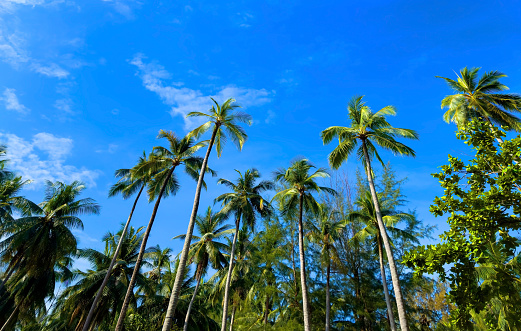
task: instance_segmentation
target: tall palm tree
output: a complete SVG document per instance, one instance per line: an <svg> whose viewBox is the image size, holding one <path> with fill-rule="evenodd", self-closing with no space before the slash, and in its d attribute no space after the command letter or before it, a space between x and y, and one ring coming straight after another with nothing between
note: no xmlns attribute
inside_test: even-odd
<svg viewBox="0 0 521 331"><path fill-rule="evenodd" d="M256 185L256 180L261 177L257 169L249 169L243 174L237 170L239 177L236 184L226 179L221 178L218 183L226 186L232 190L232 192L223 194L216 198L216 202L222 202L223 206L221 213L225 215L235 214L235 232L231 250L229 267L225 290L223 306L223 314L222 318L221 331L225 331L227 322L228 305L230 281L234 263L234 252L241 221L250 229L254 229L256 218L258 216L268 216L271 212L271 206L260 194L266 191L273 189L273 183L269 181L262 181Z"/></svg>
<svg viewBox="0 0 521 331"><path fill-rule="evenodd" d="M230 225L223 225L225 218L223 214L217 213L213 213L211 207L208 207L205 216L197 216L196 223L197 230L200 236L193 236L192 239L197 241L192 244L190 249L189 256L190 260L193 260L196 264L195 278L196 282L195 288L186 314L183 331L187 331L190 318L190 314L202 277L207 271L209 264L213 269L218 270L222 269L226 263L226 260L223 253L227 248L227 245L219 242L219 239L230 233ZM186 235L180 235L173 238L184 239Z"/></svg>
<svg viewBox="0 0 521 331"><path fill-rule="evenodd" d="M241 151L247 135L242 127L239 126L237 122L245 123L251 126L251 116L245 113L235 111L239 106L235 104L235 99L231 98L220 105L213 99L214 105L208 112L190 112L186 117L202 117L208 119L208 121L190 132L188 136L199 137L212 128L212 133L203 162L202 169L206 168L211 151L215 143L218 158L221 156L223 146L228 136L237 146ZM186 267L190 245L196 217L198 209L202 183L204 179L204 172L201 170L196 189L193 207L188 227L182 252L180 257L179 268L180 272L177 273L175 281L162 330L165 331L170 331L173 321L174 314L179 297L179 293L182 285L182 276Z"/></svg>
<svg viewBox="0 0 521 331"><path fill-rule="evenodd" d="M334 242L339 239L341 231L343 230L346 225L346 220L339 220L336 212L330 211L324 206L323 206L318 218L319 223L317 227L313 222L307 222L306 226L310 229L307 235L311 241L322 247L321 252L321 261L326 267L326 315L325 330L330 331L330 311L331 307L330 300L330 283L331 261L338 261L338 253Z"/></svg>
<svg viewBox="0 0 521 331"><path fill-rule="evenodd" d="M381 276L391 329L396 330L395 322L387 284L384 264L384 260L382 244L382 237L378 228L378 223L376 215L375 208L370 192L365 192L365 194L359 197L355 203L360 209L350 213L349 218L351 220L357 219L363 223L365 227L355 234L352 239L354 244L364 241L369 238L373 239L378 250ZM414 220L414 215L396 211L384 200L379 200L382 206L381 212L382 218L388 232L394 237L400 237L418 243L418 239L412 234L408 232L395 227L397 223L403 220Z"/></svg>
<svg viewBox="0 0 521 331"><path fill-rule="evenodd" d="M379 146L398 155L415 156L414 150L400 142L396 141L395 137L402 137L412 139L418 139L418 135L414 130L397 128L392 127L385 119L385 115L396 115L396 110L391 106L387 106L375 113L362 101L363 96L354 96L348 104L348 115L351 121L351 127L332 126L321 132L321 136L324 144L330 143L337 136L340 144L329 154L328 159L332 168L337 169L349 156L355 149L360 141L360 146L357 151L358 156L363 162L375 208L379 228L388 258L398 310L400 323L402 330L408 330L404 304L395 263L388 237L382 217L373 179L373 173L371 165L371 158L375 157L384 165L373 142Z"/></svg>
<svg viewBox="0 0 521 331"><path fill-rule="evenodd" d="M110 274L109 282L105 284L106 288L98 299L98 303L91 319L91 325L88 329L99 328L108 327L113 321L123 302L124 295L135 265L143 235L144 226L137 229L130 227L125 231L124 227L115 234L109 232L103 238L105 245L104 251L98 251L94 249L80 249L78 255L89 262L92 268L85 271L75 270L74 274L76 282L63 291L57 301L57 305L53 311L54 319L60 321L63 325L55 325L54 329L66 329L67 326L76 325L75 330L84 329L87 318L85 314L88 307L92 306L94 294L99 291L100 283L105 281L104 275ZM118 246L117 264L112 266L112 259ZM144 282L142 274L138 282Z"/></svg>
<svg viewBox="0 0 521 331"><path fill-rule="evenodd" d="M111 187L109 191L109 197L112 197L118 194L122 195L124 199L128 199L137 192L137 195L135 199L126 223L119 238L119 242L115 250L108 270L112 270L117 259L122 245L126 237L126 233L128 228L138 201L145 187L151 180L152 174L146 173L138 175L132 175L131 169L117 169L114 177L119 178L118 182ZM91 306L82 331L89 331L91 320L93 316L104 289L107 284L112 273L111 272L107 272L101 285ZM141 166L148 161L144 151L143 154L138 160L137 167Z"/></svg>
<svg viewBox="0 0 521 331"><path fill-rule="evenodd" d="M172 249L170 248L161 249L159 244L148 249L149 251L146 256L151 262L153 269L149 273L150 277L157 278L158 283L161 283L162 268L168 268L170 264L170 260Z"/></svg>
<svg viewBox="0 0 521 331"><path fill-rule="evenodd" d="M56 280L60 278L60 269L65 272L72 262L73 255L76 251L77 241L70 229L84 227L79 215L98 214L100 207L91 198L77 199L85 188L82 183L75 181L69 185L59 182L46 182L45 201L34 206L33 210L25 216L5 223L0 230L0 237L4 238L0 243L1 254L13 257L7 268L17 268L13 275L6 284L11 297L14 301L15 306L9 318L1 330L5 330L19 313L26 313L32 307L45 307L45 299L54 294Z"/></svg>
<svg viewBox="0 0 521 331"><path fill-rule="evenodd" d="M282 213L293 213L298 209L299 241L300 268L301 278L301 287L303 302L304 328L307 331L311 331L310 318L310 314L307 285L306 280L306 271L304 245L303 213L308 212L318 216L322 208L313 196L313 193L320 193L337 194L332 188L319 186L315 181L319 178L325 178L330 176L325 169L320 168L310 174L310 171L315 167L306 159L301 159L293 162L288 169L280 169L275 172L275 179L287 188L277 193L272 200L278 199L283 208Z"/></svg>
<svg viewBox="0 0 521 331"><path fill-rule="evenodd" d="M517 117L511 114L511 112L521 112L521 95L510 93L501 93L509 88L498 81L500 79L508 76L498 71L485 72L478 80L478 72L481 68L473 68L469 69L466 67L460 70L457 80L450 79L445 77L435 76L445 80L449 86L458 93L446 96L441 103L441 108L449 108L442 118L448 123L453 121L460 128L473 119L480 118L485 120L491 125L493 123L502 126L507 126L511 129L517 131L521 131L521 120ZM498 142L502 143L502 139L498 138Z"/></svg>
<svg viewBox="0 0 521 331"><path fill-rule="evenodd" d="M140 177L151 173L154 174L148 190L149 198L157 197L148 225L144 234L140 250L121 310L115 330L121 331L123 327L123 323L133 292L134 285L139 272L145 251L148 238L158 210L162 195L175 194L178 188L178 184L174 172L178 165L183 165L187 173L193 178L197 177L197 171L200 167L203 172L208 171L207 167L203 163L201 158L194 155L199 149L206 145L206 142L195 143L194 139L189 136L180 139L172 132L168 132L160 130L158 138L165 138L169 144L169 148L159 146L153 147L153 155L149 157L149 160L139 165L131 171L131 175Z"/></svg>

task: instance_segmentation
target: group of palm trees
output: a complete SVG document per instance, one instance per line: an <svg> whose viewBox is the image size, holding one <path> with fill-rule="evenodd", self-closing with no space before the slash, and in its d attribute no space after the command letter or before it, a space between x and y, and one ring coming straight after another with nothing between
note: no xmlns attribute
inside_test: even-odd
<svg viewBox="0 0 521 331"><path fill-rule="evenodd" d="M158 137L167 141L168 147L155 146L150 154L144 153L133 168L116 170L117 183L110 188L109 196L121 195L126 199L135 196L127 221L120 232L105 236L107 246L104 253L87 249L79 250L71 228L83 228L79 215L99 213L99 207L92 199L77 199L85 187L79 181L68 184L48 182L44 202L38 205L19 196L19 192L28 182L5 169L5 160L0 160L0 244L3 275L0 287L0 316L5 319L1 330L12 328L17 318L38 310L44 312L47 299L55 297L55 283L61 280L74 281L70 270L74 257L81 256L97 266L96 271L83 272L81 279L60 293L61 312L72 312L71 320L77 321L76 330L92 330L101 323L101 311L109 307L114 296L124 297L119 310L110 312L116 318L115 331L123 330L130 305L135 299L135 286L144 287L142 267L150 268L149 277L166 277L162 269L171 268L168 262L171 251L156 247L147 249L148 241L162 198L176 194L180 187L177 177L179 165L197 182L193 206L186 233L176 237L185 241L178 257L175 270L171 270L161 290L169 298L162 325L162 331L170 331L178 318L176 312L185 283L188 265L194 264L195 286L185 313L183 330L189 330L194 320L190 317L203 277L210 267L217 272L212 278L221 277L223 290L221 331L230 323L233 329L236 306L230 292L232 280L240 278L244 248L249 243L245 232L255 230L257 219L268 219L277 215L295 218L298 225L298 237L302 318L304 330L311 331L311 316L306 264L305 238L321 247L320 260L326 271L326 285L325 330L331 329L330 274L338 259L336 241L348 223L356 219L365 224L364 228L353 237L352 244L371 238L377 247L380 270L390 330L396 330L392 299L386 282L385 259L389 268L400 330L409 330L406 306L389 232L414 241L418 239L393 226L402 220L412 219L414 215L396 211L377 190L372 162L376 159L385 167L378 150L384 149L396 155L415 156L414 150L396 139L419 139L414 130L393 127L386 118L397 113L391 105L374 112L365 103L362 96L356 96L347 105L350 126L332 126L321 132L324 145L338 139L338 143L327 157L331 168L338 169L355 151L363 166L369 190L356 200L358 209L345 216L319 202L319 197L339 195L334 189L323 185L323 179L331 176L325 168L317 168L305 158L294 160L288 168L275 171L273 181L260 180L260 173L254 168L238 173L238 180L219 179L218 184L226 186L230 191L217 197L214 202L222 204L218 213L209 208L204 215L197 214L202 188L207 187L204 174L216 175L207 162L213 149L221 157L226 140L230 139L241 150L248 136L240 123L251 124L251 116L239 111L234 99L229 99L220 105L216 100L208 112L191 112L186 116L206 118L206 122L181 138L170 132L161 130ZM478 79L478 68L471 69L463 68L457 80L445 78L450 87L459 92L442 100L442 107L449 107L443 118L463 127L470 119L479 118L493 124L505 125L517 131L521 128L519 119L510 113L521 111L521 99L518 95L501 93L506 87L498 81L506 75L495 71L486 73ZM130 225L135 208L145 189L150 203L155 201L145 232ZM229 246L219 240L234 233ZM197 151L206 147L205 157L196 156ZM267 199L263 194L276 190L272 199ZM268 317L270 301L267 296L265 321ZM207 131L210 135L209 140L199 140ZM233 305L231 317L228 311L231 300ZM224 223L233 219L234 227ZM194 236L195 226L200 235Z"/></svg>

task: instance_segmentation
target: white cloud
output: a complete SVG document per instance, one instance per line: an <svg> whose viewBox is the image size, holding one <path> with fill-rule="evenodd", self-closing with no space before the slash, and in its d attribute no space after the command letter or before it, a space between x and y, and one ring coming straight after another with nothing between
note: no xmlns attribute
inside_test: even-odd
<svg viewBox="0 0 521 331"><path fill-rule="evenodd" d="M138 1L132 0L102 0L103 2L110 3L116 12L128 19L132 19L135 17L133 12L133 8L138 7L142 4Z"/></svg>
<svg viewBox="0 0 521 331"><path fill-rule="evenodd" d="M8 110L13 110L18 112L22 114L27 114L30 110L25 106L20 103L16 94L16 89L6 88L4 91L3 95L0 99L4 101L5 103L5 108Z"/></svg>
<svg viewBox="0 0 521 331"><path fill-rule="evenodd" d="M271 123L274 118L276 117L276 113L274 111L270 110L267 111L267 116L265 120L266 125L267 124Z"/></svg>
<svg viewBox="0 0 521 331"><path fill-rule="evenodd" d="M29 188L34 188L38 187L45 182L45 180L69 182L76 180L83 181L89 186L96 186L95 180L99 175L99 171L93 171L83 167L79 168L65 163L66 157L70 155L73 145L72 139L54 136L53 134L42 132L33 136L30 142L14 134L6 133L0 133L0 140L7 145L9 163L9 167L17 172L26 179L30 179L34 181L35 185L30 185Z"/></svg>
<svg viewBox="0 0 521 331"><path fill-rule="evenodd" d="M67 98L65 99L60 99L55 101L54 106L55 108L64 112L68 114L74 114L74 112L72 109L72 107L73 103L71 99Z"/></svg>
<svg viewBox="0 0 521 331"><path fill-rule="evenodd" d="M130 62L138 68L137 74L142 80L145 88L157 94L162 99L163 103L171 107L171 112L172 116L178 115L183 117L185 124L185 129L190 129L196 126L200 122L191 118L185 118L186 114L192 111L205 111L213 105L210 96L220 102L232 97L236 99L239 104L244 107L253 106L258 106L270 102L273 93L265 89L254 89L239 87L234 85L230 85L222 87L214 94L206 94L200 91L186 87L181 87L183 83L166 84L165 80L170 79L171 75L163 66L155 62L145 63L145 56L141 54L136 54Z"/></svg>
<svg viewBox="0 0 521 331"><path fill-rule="evenodd" d="M58 65L54 63L49 64L51 65L45 66L38 63L34 63L31 68L36 72L45 75L45 76L59 78L59 79L66 78L69 74L69 72Z"/></svg>
<svg viewBox="0 0 521 331"><path fill-rule="evenodd" d="M102 149L96 150L96 153L107 153L111 154L115 153L119 146L116 144L109 144L106 149Z"/></svg>

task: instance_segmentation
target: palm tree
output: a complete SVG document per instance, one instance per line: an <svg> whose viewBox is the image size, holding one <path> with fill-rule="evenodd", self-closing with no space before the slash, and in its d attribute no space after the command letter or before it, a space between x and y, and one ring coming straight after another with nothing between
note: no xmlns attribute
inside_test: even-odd
<svg viewBox="0 0 521 331"><path fill-rule="evenodd" d="M7 268L17 268L12 277L6 284L11 297L14 301L15 306L9 318L1 330L5 330L19 313L25 313L32 307L45 307L45 298L54 295L55 282L60 278L60 272L65 272L72 262L71 258L76 251L77 241L70 229L84 227L79 215L98 214L100 207L91 198L77 199L85 187L82 183L75 181L69 185L59 182L46 182L45 202L33 206L32 211L25 216L5 223L1 228L0 237L4 238L0 243L3 256L12 256Z"/></svg>
<svg viewBox="0 0 521 331"><path fill-rule="evenodd" d="M194 156L195 153L207 143L201 142L196 144L193 138L189 136L180 139L172 132L168 132L160 130L158 138L165 138L169 144L169 148L159 146L153 147L153 155L149 157L148 161L141 164L131 171L131 175L139 177L152 173L154 175L148 189L149 198L157 197L148 225L144 234L140 250L121 310L115 330L121 331L123 327L123 323L133 292L134 285L139 272L145 251L148 238L158 210L161 199L163 195L174 194L179 188L174 172L177 166L183 164L186 171L191 177L197 177L197 170L201 167L202 172L207 171L205 164L201 165L202 161L200 157Z"/></svg>
<svg viewBox="0 0 521 331"><path fill-rule="evenodd" d="M209 119L209 120L189 133L189 136L198 137L212 128L212 133L201 169L206 169L210 153L215 143L218 157L221 156L226 137L228 136L237 146L241 151L248 134L236 122L242 122L251 125L251 116L245 113L234 111L239 106L235 104L235 99L231 98L220 105L213 99L214 105L207 113L201 112L190 112L186 117L201 117ZM176 278L169 302L167 312L162 330L169 331L172 325L174 313L176 308L182 283L182 276L186 267L187 259L196 217L198 209L202 183L204 178L204 172L201 170L196 189L193 207L188 227L182 252L180 257L179 268L181 272L177 273Z"/></svg>
<svg viewBox="0 0 521 331"><path fill-rule="evenodd" d="M125 229L126 225L115 234L109 232L103 238L105 249L101 252L94 249L80 249L78 255L89 262L92 269L85 271L75 270L74 274L76 282L64 290L57 301L57 305L54 309L55 318L65 325L53 326L57 329L64 329L70 325L76 325L75 330L85 329L85 325L88 316L84 315L88 307L92 306L94 294L99 291L100 283L106 281L104 275L110 274L109 282L105 284L106 288L100 297L95 296L98 301L91 319L90 329L104 325L108 327L115 317L123 302L124 295L135 265L143 235L142 231L144 227L136 229L132 227ZM119 247L116 265L112 265L112 258ZM142 283L144 278L141 274L138 282Z"/></svg>
<svg viewBox="0 0 521 331"><path fill-rule="evenodd" d="M356 152L363 162L375 208L379 228L388 258L398 310L400 323L402 330L408 330L404 304L395 263L388 237L382 217L373 179L373 173L371 165L371 157L375 157L384 165L373 143L398 155L415 156L414 150L400 142L396 141L395 137L402 137L412 139L419 139L415 131L408 129L394 128L386 121L385 115L396 115L394 107L388 105L375 113L362 101L363 96L354 96L348 104L348 115L351 121L351 127L332 126L321 132L321 136L324 144L330 143L337 136L340 144L328 155L329 162L332 168L337 169L355 149L360 141L361 145Z"/></svg>
<svg viewBox="0 0 521 331"><path fill-rule="evenodd" d="M192 244L190 249L189 256L190 260L194 260L196 264L195 278L196 282L195 288L186 314L183 331L187 331L190 318L190 314L202 277L207 271L208 266L211 265L213 269L218 270L222 269L227 262L222 252L227 249L227 245L216 241L229 233L230 225L223 225L225 218L223 214L213 213L211 207L208 207L205 216L197 216L196 223L197 230L200 236L193 236L192 239L198 240ZM184 239L186 235L180 235L173 238Z"/></svg>
<svg viewBox="0 0 521 331"><path fill-rule="evenodd" d="M374 204L370 192L366 191L364 195L360 196L355 203L361 210L351 212L348 219L352 220L357 219L363 223L365 227L355 234L352 240L356 244L370 238L374 240L378 249L380 269L390 325L392 330L396 330L392 308L386 278L382 245L382 237L378 228L378 224ZM418 243L418 239L410 233L393 226L403 220L414 220L414 216L410 214L395 211L389 205L386 200L378 200L383 207L380 211L387 230L393 237L400 237Z"/></svg>
<svg viewBox="0 0 521 331"><path fill-rule="evenodd" d="M326 265L326 315L325 330L330 331L330 311L331 307L330 300L330 281L331 261L338 261L338 253L334 242L339 239L341 231L343 230L346 225L346 220L334 220L338 217L336 212L327 210L326 206L322 206L321 211L318 217L319 224L318 227L312 222L306 224L310 229L307 235L311 241L322 247L320 256L322 263Z"/></svg>
<svg viewBox="0 0 521 331"><path fill-rule="evenodd" d="M298 207L299 243L300 266L301 280L301 287L303 302L304 328L307 331L311 331L310 318L310 313L306 280L306 270L303 235L304 231L303 226L303 213L308 212L317 215L321 212L321 207L312 194L324 192L330 194L337 194L334 190L330 188L320 186L316 183L316 179L330 177L325 169L321 168L310 174L310 171L315 167L306 159L301 159L293 162L288 169L281 169L275 172L275 179L288 188L277 193L272 200L278 199L283 208L282 213L294 213Z"/></svg>
<svg viewBox="0 0 521 331"><path fill-rule="evenodd" d="M441 103L441 108L449 108L443 117L447 123L454 122L459 127L463 127L468 122L474 119L478 118L486 120L491 125L493 123L502 126L507 126L516 131L521 131L521 120L517 117L511 114L511 112L521 112L521 96L517 94L507 93L501 93L509 88L498 81L500 79L508 76L498 71L485 72L482 77L478 79L478 72L481 68L475 68L469 69L466 67L460 70L457 80L436 76L445 80L449 86L457 93L453 95L446 96ZM498 138L498 142L502 143L502 139Z"/></svg>
<svg viewBox="0 0 521 331"><path fill-rule="evenodd" d="M249 169L243 174L237 170L239 177L236 184L226 179L221 178L218 183L226 186L232 190L232 192L223 194L216 198L216 202L222 202L223 208L220 213L224 215L229 215L234 214L235 218L235 232L231 250L229 267L225 290L223 306L223 314L221 327L221 331L225 331L227 322L227 317L229 293L229 289L234 262L234 252L240 225L242 219L247 228L254 229L257 214L264 217L271 213L271 207L261 195L262 192L273 189L273 183L269 181L262 181L256 185L256 180L261 177L257 169Z"/></svg>
<svg viewBox="0 0 521 331"><path fill-rule="evenodd" d="M109 191L109 197L112 197L118 194L122 194L123 198L126 199L130 198L134 193L138 192L131 209L129 216L120 236L119 235L120 240L114 252L111 262L109 266L109 271L113 268L124 240L137 203L147 183L151 180L152 174L132 175L131 169L117 169L114 177L119 178L118 182L111 187ZM112 273L111 272L107 272L101 285L91 306L82 331L89 331L91 321L103 291ZM137 165L138 167L148 161L144 151L143 154L139 159Z"/></svg>
<svg viewBox="0 0 521 331"><path fill-rule="evenodd" d="M170 264L170 259L172 251L173 250L169 248L161 249L159 244L148 249L149 252L146 257L150 260L153 268L149 273L150 277L157 279L158 283L161 283L162 268L168 268Z"/></svg>

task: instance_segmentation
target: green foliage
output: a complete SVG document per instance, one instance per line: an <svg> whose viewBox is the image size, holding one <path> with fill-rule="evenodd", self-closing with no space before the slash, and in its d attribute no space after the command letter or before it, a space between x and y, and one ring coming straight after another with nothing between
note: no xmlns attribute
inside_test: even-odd
<svg viewBox="0 0 521 331"><path fill-rule="evenodd" d="M512 326L519 327L519 317L521 313L521 290L513 291L518 285L520 278L519 270L508 264L516 262L515 253L519 243L512 233L520 228L521 170L517 161L521 154L521 138L518 136L498 145L495 141L504 137L504 132L480 120L471 121L464 129L459 130L457 136L474 150L475 156L466 163L458 158L449 156L449 164L441 167L442 171L434 175L444 189L444 195L435 199L430 211L436 216L449 215L448 220L450 230L441 235L442 243L436 245L422 246L406 255L405 262L408 267L414 268L417 273L437 273L442 281L448 280L451 289L447 297L456 307L451 316L452 323L459 328L471 328L474 320L473 315L484 312L488 327L497 329L499 316ZM501 312L496 311L494 307L500 299ZM488 271L485 278L483 272L485 265ZM494 258L499 253L501 258ZM494 253L490 251L492 246Z"/></svg>

